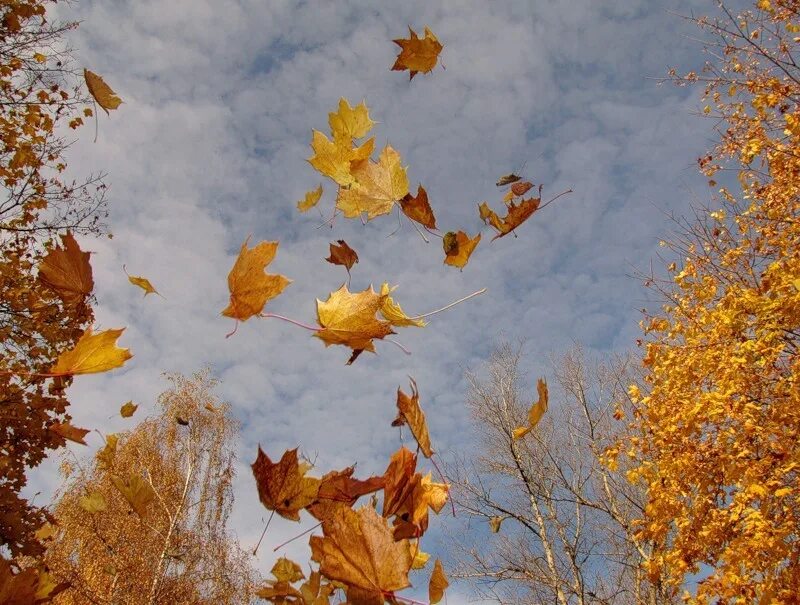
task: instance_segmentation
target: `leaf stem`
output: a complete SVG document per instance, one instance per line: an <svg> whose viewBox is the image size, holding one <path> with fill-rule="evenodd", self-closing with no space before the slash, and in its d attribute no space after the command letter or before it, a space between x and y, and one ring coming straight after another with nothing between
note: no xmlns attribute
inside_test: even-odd
<svg viewBox="0 0 800 605"><path fill-rule="evenodd" d="M253 556L256 556L259 547L263 539L271 521L274 515L274 509L270 515L266 523L263 531L252 553Z"/></svg>
<svg viewBox="0 0 800 605"><path fill-rule="evenodd" d="M411 351L409 350L404 346L400 343L392 339L388 338L384 338L383 340L387 342L389 342L393 344L399 348L407 355L411 355Z"/></svg>
<svg viewBox="0 0 800 605"><path fill-rule="evenodd" d="M322 328L311 326L284 316L272 313L262 313L259 317L266 318L274 318L282 320L306 329L310 331L317 331Z"/></svg>
<svg viewBox="0 0 800 605"><path fill-rule="evenodd" d="M453 302L443 307L436 310L409 318L411 320L415 320L425 318L431 316L449 309L469 299L482 294L486 292L487 288L482 289Z"/></svg>
<svg viewBox="0 0 800 605"><path fill-rule="evenodd" d="M542 209L551 203L555 201L566 194L573 193L573 189L569 189L565 191L560 193L542 205L537 208L537 212L538 211Z"/></svg>
<svg viewBox="0 0 800 605"><path fill-rule="evenodd" d="M322 525L322 522L319 523L305 531L275 547L272 552L274 552L293 541L313 531Z"/></svg>

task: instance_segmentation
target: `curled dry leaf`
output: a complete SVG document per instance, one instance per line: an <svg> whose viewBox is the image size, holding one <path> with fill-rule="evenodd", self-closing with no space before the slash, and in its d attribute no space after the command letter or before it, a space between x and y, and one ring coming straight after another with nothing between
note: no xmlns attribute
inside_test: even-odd
<svg viewBox="0 0 800 605"><path fill-rule="evenodd" d="M410 396L403 392L401 388L398 388L397 395L397 402L398 414L391 426L397 426L408 425L424 456L430 458L434 453L432 449L427 425L425 415L420 406L419 401L419 396L416 383L413 379L410 379L412 394Z"/></svg>
<svg viewBox="0 0 800 605"><path fill-rule="evenodd" d="M427 191L419 184L416 197L412 196L409 191L400 201L400 205L403 212L408 218L420 224L429 229L436 230L436 220L433 212L428 200Z"/></svg>
<svg viewBox="0 0 800 605"><path fill-rule="evenodd" d="M428 324L421 318L412 318L406 315L399 304L392 299L391 294L398 286L391 287L385 282L381 288L381 295L383 298L380 309L381 315L394 326L399 327L406 327L410 326L423 327Z"/></svg>
<svg viewBox="0 0 800 605"><path fill-rule="evenodd" d="M340 186L335 206L348 218L358 218L365 214L368 220L391 212L395 204L407 194L409 190L406 168L402 167L401 155L388 144L382 151L377 162L367 159L351 163L351 173L354 180L348 189Z"/></svg>
<svg viewBox="0 0 800 605"><path fill-rule="evenodd" d="M351 267L359 261L357 253L347 244L345 240L337 240L337 244L331 243L330 246L330 255L325 260L332 264L344 266L349 274Z"/></svg>
<svg viewBox="0 0 800 605"><path fill-rule="evenodd" d="M384 474L384 496L382 516L387 518L396 514L406 500L410 498L421 476L416 471L416 456L406 447L402 447L391 456L389 464Z"/></svg>
<svg viewBox="0 0 800 605"><path fill-rule="evenodd" d="M64 352L59 356L55 365L51 368L50 373L57 376L62 376L103 372L122 366L126 361L132 357L129 350L117 347L115 343L125 329L111 329L93 334L91 328L87 328L72 350Z"/></svg>
<svg viewBox="0 0 800 605"><path fill-rule="evenodd" d="M528 181L522 182L517 182L512 185L510 189L511 193L515 196L522 196L533 187L532 183Z"/></svg>
<svg viewBox="0 0 800 605"><path fill-rule="evenodd" d="M57 247L49 252L42 260L39 266L38 278L40 282L54 290L67 306L74 307L82 303L92 291L94 285L90 260L90 253L82 251L70 232L62 236L63 247Z"/></svg>
<svg viewBox="0 0 800 605"><path fill-rule="evenodd" d="M412 567L413 557L407 541L395 542L387 522L367 505L355 511L349 508L340 508L333 517L323 522L323 537L315 541L314 549L319 560L321 574L330 580L342 582L347 585L348 603L381 603L394 592L409 586L408 572Z"/></svg>
<svg viewBox="0 0 800 605"><path fill-rule="evenodd" d="M144 517L150 504L156 497L155 493L150 484L137 473L130 473L127 477L123 478L116 476L111 476L111 480L114 485L127 501L140 518Z"/></svg>
<svg viewBox="0 0 800 605"><path fill-rule="evenodd" d="M131 417L135 413L139 406L131 401L129 401L122 405L120 409L120 414L122 418L127 418Z"/></svg>
<svg viewBox="0 0 800 605"><path fill-rule="evenodd" d="M429 73L435 66L443 46L429 28L425 27L424 38L419 38L417 34L409 27L410 38L406 39L396 39L392 41L402 48L391 70L401 71L408 69L410 73L410 81L418 72Z"/></svg>
<svg viewBox="0 0 800 605"><path fill-rule="evenodd" d="M500 179L496 182L496 186L501 187L521 180L521 177L513 173L511 173L500 177Z"/></svg>
<svg viewBox="0 0 800 605"><path fill-rule="evenodd" d="M548 406L548 388L545 380L541 378L537 381L538 400L530 407L528 414L528 425L523 427L518 427L513 430L513 439L521 438L535 428L547 410Z"/></svg>
<svg viewBox="0 0 800 605"><path fill-rule="evenodd" d="M303 213L316 206L320 199L323 192L323 190L321 183L317 188L306 193L303 200L297 202L297 209Z"/></svg>
<svg viewBox="0 0 800 605"><path fill-rule="evenodd" d="M351 293L344 284L339 290L330 294L328 301L317 300L317 321L321 327L314 335L322 340L326 346L335 345L343 345L354 349L350 364L360 352L366 350L374 353L373 339L382 339L393 332L390 322L377 319L376 315L383 305L383 297L377 294L371 286L361 292Z"/></svg>
<svg viewBox="0 0 800 605"><path fill-rule="evenodd" d="M88 90L99 106L108 114L110 110L117 109L122 102L120 98L106 83L102 77L84 68L84 75Z"/></svg>
<svg viewBox="0 0 800 605"><path fill-rule="evenodd" d="M369 111L363 99L361 103L354 108L350 106L348 100L342 97L339 101L338 112L329 112L329 124L334 140L349 140L362 138L369 132L375 123L369 116Z"/></svg>
<svg viewBox="0 0 800 605"><path fill-rule="evenodd" d="M486 224L491 226L499 232L492 240L505 236L519 226L526 220L538 209L541 199L539 198L530 198L521 200L518 205L511 201L507 207L508 212L506 216L502 218L497 215L493 210L491 210L486 202L482 202L479 206L479 213L481 218Z"/></svg>
<svg viewBox="0 0 800 605"><path fill-rule="evenodd" d="M446 233L443 239L443 246L445 254L445 258L444 263L462 269L467 264L472 253L482 238L480 232L474 238L470 238L466 233L462 231Z"/></svg>
<svg viewBox="0 0 800 605"><path fill-rule="evenodd" d="M275 257L279 243L275 241L263 241L252 248L248 248L249 236L242 245L239 255L233 267L228 276L228 285L230 293L230 304L222 311L222 315L242 321L261 313L267 301L279 295L291 280L280 274L265 274L265 268Z"/></svg>
<svg viewBox="0 0 800 605"><path fill-rule="evenodd" d="M418 540L414 543L410 544L412 550L413 560L412 565L412 569L416 570L423 569L426 565L430 557L430 554L420 550Z"/></svg>
<svg viewBox="0 0 800 605"><path fill-rule="evenodd" d="M128 273L124 264L123 269L127 275L128 279L131 284L140 288L144 291L144 297L151 293L160 296L162 295L153 287L151 282L147 279L143 277L139 276L133 276Z"/></svg>
<svg viewBox="0 0 800 605"><path fill-rule="evenodd" d="M50 431L66 439L82 445L88 445L83 438L91 431L89 430L73 426L69 423L64 423L54 422L49 428Z"/></svg>
<svg viewBox="0 0 800 605"><path fill-rule="evenodd" d="M432 509L438 515L448 500L449 486L445 484L431 482L431 473L424 476L416 474L412 480L413 490L396 510L393 531L395 540L407 538L420 538L428 528L428 510Z"/></svg>
<svg viewBox="0 0 800 605"><path fill-rule="evenodd" d="M295 521L299 521L299 511L308 506L316 499L320 486L320 479L304 476L308 469L307 465L298 463L297 448L285 452L279 462L273 463L267 455L259 447L256 461L251 466L257 485L260 500L265 507L276 512L283 517Z"/></svg>
<svg viewBox="0 0 800 605"><path fill-rule="evenodd" d="M430 605L434 605L440 601L441 601L445 591L449 585L449 583L445 574L440 560L436 559L433 572L429 582L429 599Z"/></svg>

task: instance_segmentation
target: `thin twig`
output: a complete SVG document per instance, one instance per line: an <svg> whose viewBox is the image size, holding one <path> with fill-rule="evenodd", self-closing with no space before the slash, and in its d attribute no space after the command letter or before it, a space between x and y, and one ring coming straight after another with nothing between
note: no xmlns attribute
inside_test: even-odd
<svg viewBox="0 0 800 605"><path fill-rule="evenodd" d="M271 521L274 515L274 509L270 515L266 523L263 531L252 553L253 556L256 556L259 547L263 539Z"/></svg>
<svg viewBox="0 0 800 605"><path fill-rule="evenodd" d="M487 288L482 289L464 297L436 310L409 318L411 320L415 320L425 318L436 314L444 311L469 299L482 294L486 292Z"/></svg>

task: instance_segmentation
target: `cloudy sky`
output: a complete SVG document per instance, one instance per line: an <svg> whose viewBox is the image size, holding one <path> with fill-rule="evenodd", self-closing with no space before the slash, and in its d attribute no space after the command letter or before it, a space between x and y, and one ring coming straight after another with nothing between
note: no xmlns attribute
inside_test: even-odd
<svg viewBox="0 0 800 605"><path fill-rule="evenodd" d="M112 432L131 426L115 416L120 403L132 399L152 412L157 394L166 387L162 371L192 372L209 365L243 425L233 527L247 549L255 543L265 518L248 467L259 443L273 458L295 446L316 457L320 472L358 462L360 473L382 472L389 454L401 444L393 427L395 390L415 377L438 451L470 450L463 370L480 366L498 339L527 336L531 382L547 372L547 356L578 342L597 354L632 348L647 295L632 274L647 267L669 227L665 212L686 213L692 200L708 199L708 187L694 161L709 144L710 124L697 116L700 92L657 83L669 67L697 68L703 59L694 28L675 15L713 10L713 3L696 0L532 0L517 2L450 0L318 2L274 0L83 1L58 7L61 17L83 21L73 38L78 64L103 75L125 102L111 117L101 114L96 144L89 125L69 152L74 173L108 172L112 239L82 241L94 254L98 328L128 327L121 341L135 356L121 371L78 378L71 392L75 424ZM307 163L312 128L327 131L327 115L342 97L369 105L378 149L389 142L402 155L412 188L424 184L441 227L475 233L481 226L475 204L485 200L499 209L502 194L493 183L513 170L544 186L545 199L570 187L575 192L536 214L513 236L490 243L490 229L463 272L445 265L439 239L426 244L405 220L399 233L394 215L367 223L338 219L333 229L322 227L319 213L298 214L295 202L323 182L323 212L330 213L336 189ZM346 239L362 259L353 271L352 290L386 282L399 285L394 297L411 314L424 313L484 287L487 293L435 317L425 329L405 328L396 337L413 355L385 342L347 368L348 348L324 346L307 331L276 320L249 320L228 340L234 322L218 315L228 302L226 278L244 238L281 241L272 269L295 280L267 309L313 324L316 298L325 299L345 278L344 270L324 262L330 241ZM406 37L409 25L420 32L427 24L443 42L442 66L409 82L407 72L390 72L397 50L391 39ZM132 273L148 277L166 298L142 297L121 271L124 262ZM58 484L54 463L36 472L30 490L48 492ZM265 545L278 543L300 531L296 525L273 521ZM307 543L301 539L285 552L303 558ZM262 545L260 566L267 571L274 554ZM449 602L468 596L466 587L455 586ZM101 443L94 433L90 450ZM435 534L427 544L437 551Z"/></svg>

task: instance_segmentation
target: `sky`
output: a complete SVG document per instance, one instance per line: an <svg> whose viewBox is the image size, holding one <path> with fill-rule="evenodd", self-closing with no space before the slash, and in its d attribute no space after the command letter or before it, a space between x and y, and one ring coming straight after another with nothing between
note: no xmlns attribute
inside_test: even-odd
<svg viewBox="0 0 800 605"><path fill-rule="evenodd" d="M295 446L316 459L319 474L358 462L358 474L380 473L401 439L394 427L396 389L415 378L439 454L470 451L470 420L464 401L464 370L479 368L499 340L526 337L530 384L548 372L548 357L578 343L597 355L633 349L648 294L634 275L657 261L659 239L670 234L669 213L689 214L691 203L708 199L709 189L695 162L711 143L711 124L699 116L701 91L660 83L669 68L698 69L704 59L695 28L677 15L712 11L715 4L698 0L590 0L346 2L305 2L249 0L83 1L58 6L58 16L82 21L70 39L78 64L104 76L125 103L109 116L100 114L97 142L92 142L93 123L83 130L67 155L73 174L108 173L111 239L83 239L82 248L93 251L97 329L127 327L120 343L135 355L122 370L77 378L70 394L75 425L112 433L131 427L116 411L128 399L141 404L140 415L154 412L156 396L168 386L161 372L191 373L207 366L222 382L218 390L242 423L232 527L245 548L253 548L268 513L260 504L249 468L259 443L272 458ZM545 200L569 188L574 191L535 215L512 235L490 243L492 231L483 226L483 240L463 272L444 265L440 239L424 242L406 220L386 215L365 225L339 217L331 230L315 210L301 216L294 207L307 191L323 183L322 213L331 214L336 187L308 165L312 128L327 132L327 117L342 97L369 106L378 150L389 143L403 156L412 190L423 183L442 230L479 231L478 202L502 208L496 179L512 170L543 186ZM294 280L265 310L314 324L316 298L324 299L347 278L343 269L324 262L330 242L344 238L361 257L352 272L352 291L387 282L398 287L393 296L410 315L424 313L485 287L487 292L432 318L426 329L402 328L396 338L411 354L383 341L348 367L349 348L325 346L303 329L274 319L246 321L230 339L233 321L219 315L228 302L227 275L246 237L281 242L270 269ZM409 81L407 72L389 71L399 49L391 40L407 36L409 26L420 32L428 25L444 45L440 66ZM256 562L265 574L279 553L307 560L307 541L299 540L275 555L271 547L311 526L307 520L300 525L273 521ZM51 493L58 485L56 458L33 473L29 492ZM147 276L164 296L144 298L127 280L122 264L133 274ZM469 600L469 586L454 585L448 596L451 604ZM102 443L96 432L76 453L89 456ZM446 553L434 529L423 544L435 553ZM431 525L449 523L444 514Z"/></svg>

